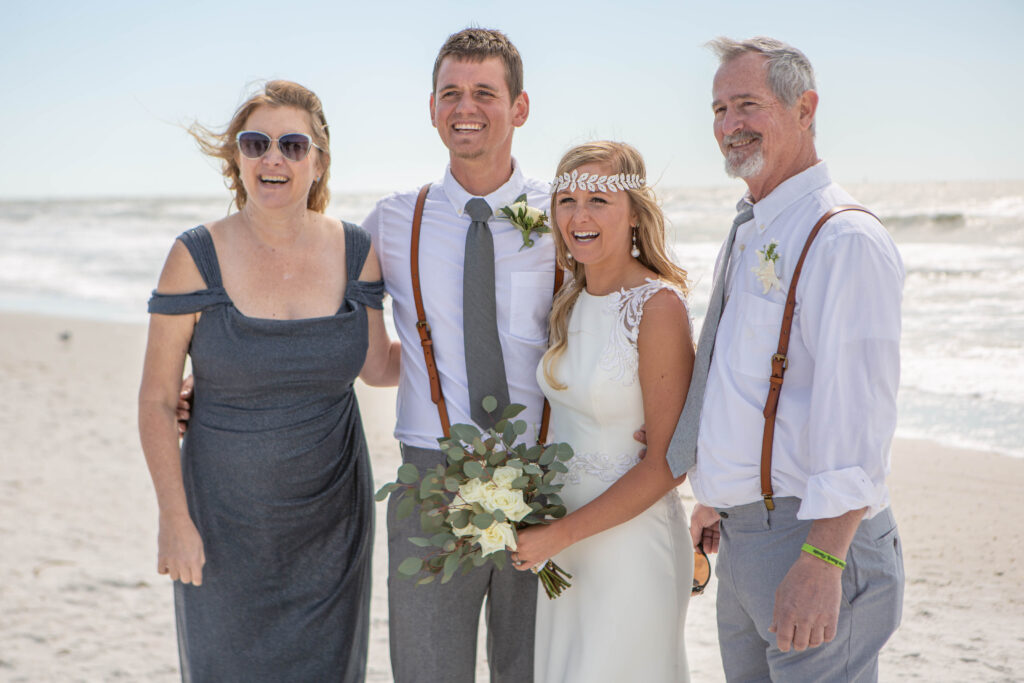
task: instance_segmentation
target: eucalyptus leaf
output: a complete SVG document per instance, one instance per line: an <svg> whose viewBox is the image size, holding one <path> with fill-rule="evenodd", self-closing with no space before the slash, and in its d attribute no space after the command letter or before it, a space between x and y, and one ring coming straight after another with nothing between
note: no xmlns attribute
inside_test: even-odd
<svg viewBox="0 0 1024 683"><path fill-rule="evenodd" d="M467 460L463 466L463 470L468 477L473 478L478 478L484 474L484 467L478 462L474 460Z"/></svg>
<svg viewBox="0 0 1024 683"><path fill-rule="evenodd" d="M437 575L431 574L427 576L420 579L416 583L416 585L425 585L431 583L435 580L436 576Z"/></svg>
<svg viewBox="0 0 1024 683"><path fill-rule="evenodd" d="M407 540L419 547L430 547L432 544L430 539L422 537L412 537Z"/></svg>
<svg viewBox="0 0 1024 683"><path fill-rule="evenodd" d="M458 566L459 560L459 556L455 554L449 554L445 559L443 567L443 575L440 583L445 583L449 582Z"/></svg>
<svg viewBox="0 0 1024 683"><path fill-rule="evenodd" d="M528 485L531 481L531 478L527 476L520 476L513 480L510 485L512 489L522 489Z"/></svg>
<svg viewBox="0 0 1024 683"><path fill-rule="evenodd" d="M470 511L463 509L449 516L448 521L453 528L465 528L469 523Z"/></svg>
<svg viewBox="0 0 1024 683"><path fill-rule="evenodd" d="M472 522L478 529L485 530L489 528L494 521L493 515L486 513L481 513L476 515L472 518Z"/></svg>
<svg viewBox="0 0 1024 683"><path fill-rule="evenodd" d="M460 423L451 426L450 432L465 443L469 443L480 436L480 431L474 426Z"/></svg>
<svg viewBox="0 0 1024 683"><path fill-rule="evenodd" d="M396 508L396 518L399 520L406 518L412 514L416 501L412 495L405 495L398 504Z"/></svg>
<svg viewBox="0 0 1024 683"><path fill-rule="evenodd" d="M495 509L491 514L496 522L502 523L506 521L506 517L504 513L501 509Z"/></svg>
<svg viewBox="0 0 1024 683"><path fill-rule="evenodd" d="M385 500L393 491L399 487L399 484L393 482L383 486L376 492L375 496L375 500L378 502Z"/></svg>
<svg viewBox="0 0 1024 683"><path fill-rule="evenodd" d="M551 445L544 449L544 450L538 461L541 466L547 467L553 462L557 453L557 446Z"/></svg>
<svg viewBox="0 0 1024 683"><path fill-rule="evenodd" d="M433 545L439 547L443 547L445 543L449 540L454 540L453 534L446 532L440 532L430 537L429 542Z"/></svg>
<svg viewBox="0 0 1024 683"><path fill-rule="evenodd" d="M520 414L526 409L525 405L512 403L503 410L502 414L502 418L508 420Z"/></svg>
<svg viewBox="0 0 1024 683"><path fill-rule="evenodd" d="M527 423L522 420L516 420L513 425L514 430L517 435L523 435L527 430Z"/></svg>
<svg viewBox="0 0 1024 683"><path fill-rule="evenodd" d="M445 489L450 492L454 493L458 491L460 485L458 480L454 477L450 476L446 476L444 481Z"/></svg>
<svg viewBox="0 0 1024 683"><path fill-rule="evenodd" d="M485 411L489 413L493 412L498 407L498 402L496 398L491 395L487 395L482 401L482 405Z"/></svg>
<svg viewBox="0 0 1024 683"><path fill-rule="evenodd" d="M419 481L420 476L418 468L413 463L405 463L399 467L397 475L399 481L406 484L413 484Z"/></svg>
<svg viewBox="0 0 1024 683"><path fill-rule="evenodd" d="M569 444L565 443L558 443L557 446L557 458L563 461L569 461L573 456L573 450Z"/></svg>
<svg viewBox="0 0 1024 683"><path fill-rule="evenodd" d="M422 559L415 557L409 557L401 562L398 568L399 573L405 576L412 576L419 572L423 567L423 563Z"/></svg>

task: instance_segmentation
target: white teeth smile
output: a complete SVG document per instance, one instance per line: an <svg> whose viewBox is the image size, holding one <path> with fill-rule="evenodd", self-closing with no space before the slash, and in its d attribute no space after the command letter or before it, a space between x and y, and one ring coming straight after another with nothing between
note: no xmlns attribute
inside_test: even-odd
<svg viewBox="0 0 1024 683"><path fill-rule="evenodd" d="M599 236L599 232L573 232L572 235L575 240L580 241L589 241L595 239Z"/></svg>
<svg viewBox="0 0 1024 683"><path fill-rule="evenodd" d="M458 131L477 131L483 129L483 124L479 123L457 123L453 125L454 129Z"/></svg>
<svg viewBox="0 0 1024 683"><path fill-rule="evenodd" d="M267 183L282 184L288 181L288 177L278 176L260 176L261 182Z"/></svg>

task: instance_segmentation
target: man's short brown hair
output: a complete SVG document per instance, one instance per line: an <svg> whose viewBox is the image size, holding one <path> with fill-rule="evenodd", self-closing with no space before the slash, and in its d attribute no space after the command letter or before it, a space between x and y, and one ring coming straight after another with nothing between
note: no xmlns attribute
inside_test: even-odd
<svg viewBox="0 0 1024 683"><path fill-rule="evenodd" d="M511 98L513 102L523 91L523 69L521 57L518 51L505 34L495 29L467 28L449 36L440 50L435 61L432 80L433 89L436 93L438 75L442 63L447 56L462 61L481 62L491 57L499 57L505 65L506 81Z"/></svg>

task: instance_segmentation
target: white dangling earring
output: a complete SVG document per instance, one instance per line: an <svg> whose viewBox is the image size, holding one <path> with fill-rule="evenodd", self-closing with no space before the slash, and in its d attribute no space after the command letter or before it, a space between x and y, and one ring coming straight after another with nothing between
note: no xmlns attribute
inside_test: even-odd
<svg viewBox="0 0 1024 683"><path fill-rule="evenodd" d="M632 241L632 248L630 253L633 258L640 258L640 250L637 243L637 235L636 237L637 226L633 226Z"/></svg>
<svg viewBox="0 0 1024 683"><path fill-rule="evenodd" d="M566 252L565 257L567 261L570 265L571 265L573 261L573 257L571 253L567 249Z"/></svg>

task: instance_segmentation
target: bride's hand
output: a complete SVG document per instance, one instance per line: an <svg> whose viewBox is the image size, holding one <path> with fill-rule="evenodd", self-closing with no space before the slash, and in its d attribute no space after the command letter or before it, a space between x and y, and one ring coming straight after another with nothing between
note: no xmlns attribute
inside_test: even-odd
<svg viewBox="0 0 1024 683"><path fill-rule="evenodd" d="M541 565L569 545L568 541L560 531L558 521L545 525L537 525L518 531L517 549L510 553L514 568L521 571L529 570L536 566Z"/></svg>

